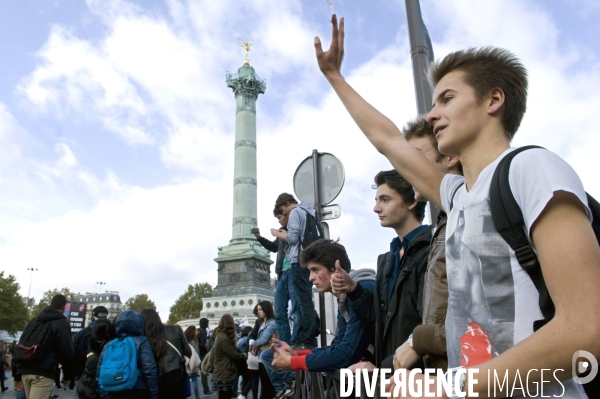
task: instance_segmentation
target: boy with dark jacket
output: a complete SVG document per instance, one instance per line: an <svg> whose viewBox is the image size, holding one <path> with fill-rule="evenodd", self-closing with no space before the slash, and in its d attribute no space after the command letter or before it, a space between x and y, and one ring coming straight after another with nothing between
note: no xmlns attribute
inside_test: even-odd
<svg viewBox="0 0 600 399"><path fill-rule="evenodd" d="M27 398L33 399L40 398L46 399L50 396L54 383L55 371L61 363L64 376L63 386L67 387L74 376L74 355L71 338L70 325L63 313L68 299L60 294L53 297L50 305L43 310L32 320L27 325L22 336L27 336L27 332L37 326L46 329L50 341L48 353L29 360L18 359L20 348L15 351L17 356L12 360L15 364L14 381L15 390L19 390L24 387ZM19 342L24 345L30 345L33 343Z"/></svg>
<svg viewBox="0 0 600 399"><path fill-rule="evenodd" d="M313 372L328 371L347 367L352 364L357 362L365 355L369 342L366 330L358 315L351 309L349 301L344 294L334 294L338 300L337 329L335 338L330 346L305 350L294 350L284 342L276 340L279 347L274 346L270 349L264 351L261 357L272 379L284 381L293 377L293 373L278 373L281 377L277 378L278 372L273 372L275 368L281 370L307 370ZM320 239L309 246L303 251L300 258L302 266L308 269L310 273L310 280L315 286L319 292L331 292L331 276L340 268L350 273L351 265L344 247L340 244L330 240ZM353 270L352 274L364 290L372 291L374 287L375 274L372 269Z"/></svg>
<svg viewBox="0 0 600 399"><path fill-rule="evenodd" d="M416 326L422 322L422 308L423 288L432 233L432 226L420 224L424 217L425 203L417 202L413 188L398 172L392 170L378 173L375 177L377 187L375 211L378 215L382 227L394 228L397 235L390 244L390 251L378 256L376 284L373 292L366 290L352 279L346 271L340 269L332 277L332 291L336 294L345 293L350 301L350 307L358 316L368 330L375 348L375 366L369 362L361 363L361 367L372 369L376 367L392 368L394 351L401 345L406 342ZM422 360L414 366L422 368Z"/></svg>

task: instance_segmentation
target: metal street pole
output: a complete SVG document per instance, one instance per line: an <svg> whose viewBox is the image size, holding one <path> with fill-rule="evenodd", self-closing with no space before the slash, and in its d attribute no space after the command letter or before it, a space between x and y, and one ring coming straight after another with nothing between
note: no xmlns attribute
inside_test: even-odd
<svg viewBox="0 0 600 399"><path fill-rule="evenodd" d="M32 284L32 279L34 270L35 271L39 271L37 270L39 269L31 267L33 268L27 268L28 271L31 271L30 283L28 295L27 300L27 308L31 307L30 306L30 296Z"/></svg>
<svg viewBox="0 0 600 399"><path fill-rule="evenodd" d="M431 63L434 58L433 50L430 38L422 18L419 0L405 0L412 62L415 93L418 114L426 114L431 110L432 102L432 88L427 78L427 72ZM434 224L440 211L430 202L427 205L428 212L431 218L431 223Z"/></svg>
<svg viewBox="0 0 600 399"><path fill-rule="evenodd" d="M315 148L312 153L313 169L314 193L314 201L315 215L317 223L321 224L321 208L322 208L320 190L318 162L319 154ZM320 328L321 347L327 347L326 326L326 319L325 302L324 293L319 293L319 306Z"/></svg>

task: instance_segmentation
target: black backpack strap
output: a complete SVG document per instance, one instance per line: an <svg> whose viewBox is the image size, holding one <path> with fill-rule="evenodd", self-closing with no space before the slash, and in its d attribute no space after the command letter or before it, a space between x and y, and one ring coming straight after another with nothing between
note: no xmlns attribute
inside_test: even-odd
<svg viewBox="0 0 600 399"><path fill-rule="evenodd" d="M450 200L450 208L448 211L448 213L452 210L453 206L453 202L457 192L465 183L464 179L455 189L452 194Z"/></svg>
<svg viewBox="0 0 600 399"><path fill-rule="evenodd" d="M543 148L538 146L525 146L512 151L501 160L495 170L490 187L490 209L495 228L498 232L514 251L520 265L529 275L539 293L539 305L545 320L534 321L534 332L554 317L555 308L544 281L538 258L529 242L525 224L523 214L511 190L509 182L509 172L511 163L514 157L523 151L535 148Z"/></svg>

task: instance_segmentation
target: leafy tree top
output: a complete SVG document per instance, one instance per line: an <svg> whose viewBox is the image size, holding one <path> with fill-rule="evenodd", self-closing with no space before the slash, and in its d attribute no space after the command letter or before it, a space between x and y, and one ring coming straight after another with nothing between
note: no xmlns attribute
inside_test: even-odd
<svg viewBox="0 0 600 399"><path fill-rule="evenodd" d="M0 330L7 331L10 335L14 335L18 331L23 330L24 327L27 321L27 312L26 307L19 294L20 285L16 281L15 277L12 275L5 276L5 272L1 270L0 275Z"/></svg>
<svg viewBox="0 0 600 399"><path fill-rule="evenodd" d="M156 310L156 306L154 302L150 300L147 294L138 294L133 297L131 297L125 302L123 306L123 310L127 310L140 311L146 309L152 309Z"/></svg>
<svg viewBox="0 0 600 399"><path fill-rule="evenodd" d="M203 307L203 298L207 298L212 297L213 288L209 283L197 283L193 285L189 285L185 293L184 293L178 298L170 309L168 324L174 324L183 319L199 317Z"/></svg>

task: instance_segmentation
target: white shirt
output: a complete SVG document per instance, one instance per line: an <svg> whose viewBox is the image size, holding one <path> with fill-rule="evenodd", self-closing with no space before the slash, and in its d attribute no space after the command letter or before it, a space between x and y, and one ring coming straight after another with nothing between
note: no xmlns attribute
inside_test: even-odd
<svg viewBox="0 0 600 399"><path fill-rule="evenodd" d="M489 194L492 176L499 161L515 148L510 148L492 163L483 169L470 191L466 191L463 176L445 175L441 185L441 201L445 210L451 210L448 214L446 241L447 270L449 293L446 327L449 367L466 366L475 366L496 356L533 334L533 321L543 319L538 302L538 292L529 276L519 264L513 251L495 229L490 211ZM575 194L586 207L586 213L591 217L582 183L572 168L556 154L543 149L531 149L518 154L512 161L509 176L511 190L523 213L528 235L532 226L556 191L563 190ZM571 379L563 382L565 392L563 398L586 398L582 388ZM563 388L559 383L544 390L544 395L561 395ZM550 371L544 380L554 378ZM454 192L453 207L449 202ZM525 385L526 375L522 377ZM523 392L515 389L516 394Z"/></svg>

